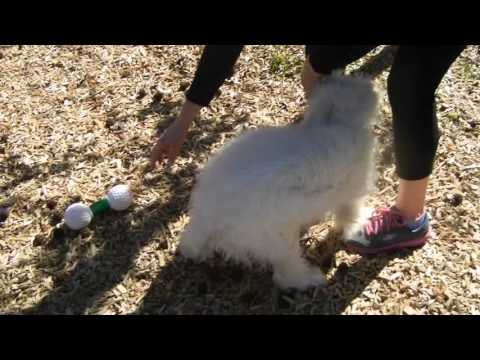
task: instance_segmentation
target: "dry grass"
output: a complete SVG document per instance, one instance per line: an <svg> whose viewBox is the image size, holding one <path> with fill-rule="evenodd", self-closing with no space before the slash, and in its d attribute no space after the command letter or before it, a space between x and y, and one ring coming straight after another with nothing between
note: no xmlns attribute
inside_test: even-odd
<svg viewBox="0 0 480 360"><path fill-rule="evenodd" d="M249 46L241 56L235 76L223 86L219 95L194 126L175 168L169 172L162 169L147 174L144 167L157 131L164 129L177 113L201 51L199 46L12 46L0 48L0 205L12 207L10 215L0 230L0 312L11 313L117 314L142 313L177 314L250 314L273 313L317 314L454 314L480 313L479 157L480 51L478 46L470 46L449 71L438 92L439 117L443 133L435 170L428 194L428 205L433 218L434 239L423 248L412 252L374 258L362 258L338 249L330 263L319 257L323 239L329 236L330 222L314 228L304 240L307 258L328 268L331 285L326 289L293 294L279 294L273 289L270 275L259 271L248 271L220 259L198 266L175 256L176 238L186 222L185 211L196 169L228 140L246 128L265 124L282 125L301 115L304 104L299 79L303 48L298 46ZM135 206L125 213L110 214L94 220L88 228L78 233L65 230L60 224L64 209L75 200L94 202L116 183L130 183L136 190ZM391 153L390 110L385 96L382 119L375 127L381 147L378 159L378 192L371 197L371 205L388 205L395 197L396 183ZM378 73L377 84L384 89L389 55L374 58L379 49L369 59L380 59L377 67L359 62L350 67Z"/></svg>

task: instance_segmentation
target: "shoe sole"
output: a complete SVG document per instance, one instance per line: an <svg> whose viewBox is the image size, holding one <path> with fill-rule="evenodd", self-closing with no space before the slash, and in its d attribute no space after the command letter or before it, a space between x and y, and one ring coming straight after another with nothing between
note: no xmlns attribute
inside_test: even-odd
<svg viewBox="0 0 480 360"><path fill-rule="evenodd" d="M346 245L347 250L356 253L363 255L374 255L383 253L396 251L406 249L419 248L424 246L427 242L431 235L430 231L424 235L418 238L413 239L400 243L388 246L381 248L374 248L376 249L362 247L349 244Z"/></svg>

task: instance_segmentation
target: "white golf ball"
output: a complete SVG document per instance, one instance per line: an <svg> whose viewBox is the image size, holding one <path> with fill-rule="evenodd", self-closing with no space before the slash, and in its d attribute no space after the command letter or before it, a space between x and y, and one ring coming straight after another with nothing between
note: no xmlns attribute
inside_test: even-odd
<svg viewBox="0 0 480 360"><path fill-rule="evenodd" d="M67 208L65 212L64 217L65 222L68 227L74 230L78 230L83 228L87 226L91 221L93 217L93 213L88 206L82 203L76 203L71 205Z"/></svg>
<svg viewBox="0 0 480 360"><path fill-rule="evenodd" d="M129 189L127 185L119 185L112 187L108 192L106 197L111 208L117 211L122 211L128 208L131 204L133 200L133 194Z"/></svg>

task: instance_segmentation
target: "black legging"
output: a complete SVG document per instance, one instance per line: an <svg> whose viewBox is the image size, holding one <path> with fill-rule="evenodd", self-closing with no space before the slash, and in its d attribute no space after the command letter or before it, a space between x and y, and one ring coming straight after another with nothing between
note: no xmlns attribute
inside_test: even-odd
<svg viewBox="0 0 480 360"><path fill-rule="evenodd" d="M400 178L407 180L418 180L431 175L439 138L435 106L435 91L450 66L466 47L464 46L399 46L388 79L388 93L393 115L393 125L394 145L397 173ZM203 53L191 86L186 95L189 100L203 106L207 106L213 98L216 91L233 72L233 67L243 48L243 45L225 45L221 46L207 46ZM378 45L358 46L330 46L306 45L306 52L314 70L319 73L328 74L334 70L343 68L372 50Z"/></svg>

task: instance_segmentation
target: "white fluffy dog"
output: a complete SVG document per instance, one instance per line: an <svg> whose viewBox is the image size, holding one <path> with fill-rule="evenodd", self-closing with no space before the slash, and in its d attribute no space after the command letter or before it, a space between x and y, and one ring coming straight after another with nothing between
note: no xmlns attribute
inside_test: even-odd
<svg viewBox="0 0 480 360"><path fill-rule="evenodd" d="M335 74L324 79L316 88L303 121L294 125L259 129L240 136L209 162L200 174L191 198L190 221L180 239L179 248L181 254L191 259L204 260L215 251L220 251L228 257L249 264L253 260L259 263L272 266L274 282L282 288L305 289L312 286L326 285L327 280L321 270L311 266L302 258L299 240L301 232L320 222L329 211L336 215L336 226L341 228L355 220L360 208L360 201L370 190L374 141L370 126L376 114L377 96L369 80Z"/></svg>

